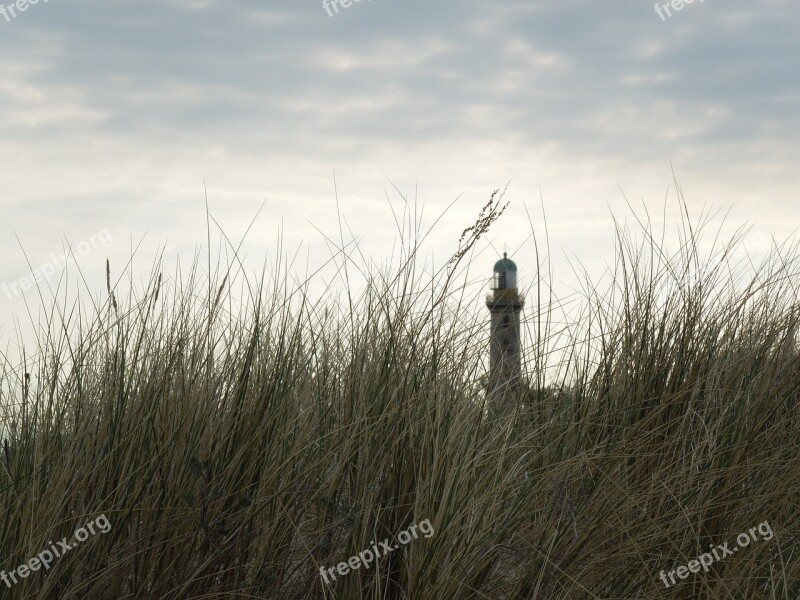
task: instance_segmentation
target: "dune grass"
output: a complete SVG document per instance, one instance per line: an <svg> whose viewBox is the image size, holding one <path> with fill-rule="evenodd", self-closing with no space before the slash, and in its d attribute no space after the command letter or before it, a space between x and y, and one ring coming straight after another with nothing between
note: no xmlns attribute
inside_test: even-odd
<svg viewBox="0 0 800 600"><path fill-rule="evenodd" d="M4 362L0 395L6 430L0 473L0 567L9 572L102 513L112 525L10 588L0 583L2 598L72 599L181 598L366 599L797 598L800 591L800 356L795 333L800 314L796 248L775 248L752 274L731 258L736 241L701 254L700 233L686 222L680 248L669 254L646 224L636 236L619 227L617 255L605 284L587 282L575 322L559 330L550 319L557 301L539 289L529 293L525 316L536 343L524 349L529 385L517 391L507 412L491 412L480 383L488 350L485 308L455 282L454 270L468 263L473 242L491 225L492 218L467 235L448 267L433 276L418 267L417 246L408 244L397 269L376 269L344 249L334 257L363 278L344 295L312 297L308 281L295 281L283 270L248 279L235 261L221 269L162 276L157 268L143 291L122 297L111 279L102 306L54 307L35 360L23 366ZM658 576L766 521L775 537L758 541L667 589ZM434 532L326 585L319 573L427 518ZM552 377L542 375L558 349L561 357Z"/></svg>

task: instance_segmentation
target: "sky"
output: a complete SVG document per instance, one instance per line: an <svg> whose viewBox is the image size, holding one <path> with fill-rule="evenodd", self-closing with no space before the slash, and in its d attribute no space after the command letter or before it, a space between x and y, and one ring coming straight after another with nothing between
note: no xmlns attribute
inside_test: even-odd
<svg viewBox="0 0 800 600"><path fill-rule="evenodd" d="M697 0L676 10L665 2L515 1L364 0L325 7L322 0L148 0L128 1L40 0L34 5L0 0L0 284L0 351L13 354L19 334L40 316L35 288L22 292L19 281L37 268L54 290L63 272L57 257L71 244L88 294L103 299L106 257L116 274L127 265L134 247L136 278L146 279L151 262L163 251L165 264L190 259L206 244L206 199L212 216L229 237L238 241L258 214L242 248L255 267L275 258L277 244L304 255L301 271L326 259L343 217L346 237L356 239L362 252L377 264L390 255L397 236L392 210L402 210L404 198L422 208L427 227L444 213L426 242L426 251L440 264L457 250L459 233L473 221L493 190L508 185L509 208L475 250L474 273L489 282L492 263L505 248L519 265L522 282L532 281L532 231L544 235L544 213L556 278L569 288L576 260L594 274L613 260L614 217L623 222L645 208L671 228L677 222L676 179L692 216L711 215L712 226L753 225L748 238L755 248L773 236L781 240L793 235L800 178L800 11L787 0Z"/></svg>

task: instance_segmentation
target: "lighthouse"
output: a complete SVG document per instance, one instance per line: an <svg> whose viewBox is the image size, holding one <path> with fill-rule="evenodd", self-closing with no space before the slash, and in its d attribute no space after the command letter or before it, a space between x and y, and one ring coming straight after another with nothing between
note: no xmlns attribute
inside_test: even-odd
<svg viewBox="0 0 800 600"><path fill-rule="evenodd" d="M517 265L504 253L502 259L496 262L493 270L492 293L487 296L486 303L491 315L490 354L490 368L488 384L489 395L502 396L519 382L521 374L521 314L524 304L524 299L517 291Z"/></svg>

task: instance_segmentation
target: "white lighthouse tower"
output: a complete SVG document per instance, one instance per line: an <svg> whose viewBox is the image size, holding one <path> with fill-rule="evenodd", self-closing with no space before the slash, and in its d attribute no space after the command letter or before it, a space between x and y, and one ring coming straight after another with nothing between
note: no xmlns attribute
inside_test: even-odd
<svg viewBox="0 0 800 600"><path fill-rule="evenodd" d="M494 265L492 293L487 296L486 303L491 315L490 366L488 385L488 393L496 397L494 401L499 402L502 397L519 382L521 374L521 314L524 304L524 299L517 291L517 266L504 252L503 258Z"/></svg>

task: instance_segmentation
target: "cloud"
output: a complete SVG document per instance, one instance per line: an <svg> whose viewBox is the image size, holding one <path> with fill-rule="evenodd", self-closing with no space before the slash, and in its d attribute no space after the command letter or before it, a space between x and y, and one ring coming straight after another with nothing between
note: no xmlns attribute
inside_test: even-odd
<svg viewBox="0 0 800 600"><path fill-rule="evenodd" d="M529 227L521 201L538 203L540 185L556 232L580 228L580 236L558 238L558 245L590 258L605 232L608 207L624 206L619 188L658 206L672 177L670 159L692 202L739 207L734 217L761 219L777 228L784 226L800 187L796 167L800 133L798 71L800 16L788 1L764 1L757 9L742 0L697 2L662 23L650 5L626 0L619 3L518 1L507 2L380 0L357 3L330 19L319 2L172 0L144 3L125 0L113 3L79 2L42 4L0 27L0 160L0 207L9 218L0 228L0 253L18 256L14 232L22 233L32 251L45 256L64 232L75 238L112 224L118 241L148 233L153 244L185 249L200 243L205 181L222 220L239 232L265 198L267 223L253 241L268 243L282 216L296 240L325 247L309 221L324 225L335 216L333 170L350 223L375 253L382 254L388 233L373 226L382 210L392 227L385 197L388 176L410 195L418 184L432 215L465 192L430 243L444 256L491 191L511 179L516 209L496 236L512 245L529 237ZM7 264L0 268L0 280L18 268Z"/></svg>

